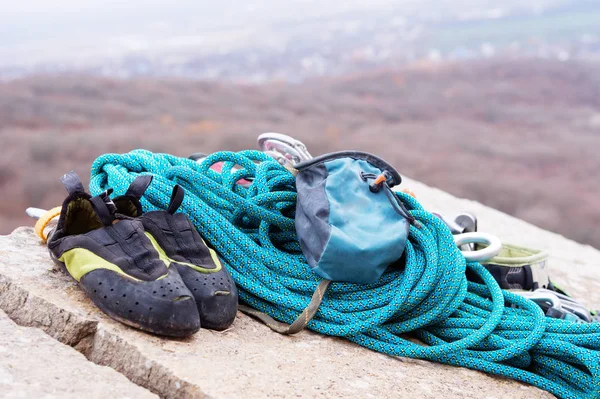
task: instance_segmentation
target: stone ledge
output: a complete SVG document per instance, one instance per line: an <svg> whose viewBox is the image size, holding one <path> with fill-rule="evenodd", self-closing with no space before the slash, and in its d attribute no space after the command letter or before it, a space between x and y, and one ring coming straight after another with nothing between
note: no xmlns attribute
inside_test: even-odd
<svg viewBox="0 0 600 399"><path fill-rule="evenodd" d="M58 342L37 328L20 327L10 320L4 312L0 310L0 390L2 398L31 398L35 397L56 398L104 398L108 397L121 398L157 398L152 393L128 381L124 376L109 368L91 363L75 350Z"/></svg>
<svg viewBox="0 0 600 399"><path fill-rule="evenodd" d="M95 363L109 366L122 373L132 381L166 398L185 397L193 398L210 397L383 397L388 396L430 398L552 398L550 394L524 384L470 370L417 360L391 357L376 353L343 340L306 331L292 337L282 336L240 313L232 328L224 332L202 331L187 340L165 339L140 332L109 319L96 308L68 275L54 269L44 246L36 239L31 228L19 228L10 235L0 237L0 308L21 325L38 327L61 342L75 347ZM412 189L426 208L444 211L471 211L478 215L480 230L496 234L506 241L551 250L550 268L552 276L592 306L600 304L600 292L593 290L593 282L600 274L600 253L591 247L583 246L471 201L457 199L443 192L406 179L404 185Z"/></svg>

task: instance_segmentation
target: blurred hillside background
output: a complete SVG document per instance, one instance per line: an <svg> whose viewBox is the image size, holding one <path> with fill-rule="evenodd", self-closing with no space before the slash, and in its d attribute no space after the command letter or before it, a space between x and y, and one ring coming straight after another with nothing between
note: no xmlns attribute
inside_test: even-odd
<svg viewBox="0 0 600 399"><path fill-rule="evenodd" d="M600 2L595 0L409 0L333 1L299 0L222 1L92 0L22 0L0 6L0 233L8 233L18 225L33 224L23 213L26 206L50 207L58 205L66 195L57 178L71 168L87 179L91 162L100 154L142 148L184 156L197 151L256 149L256 135L269 130L289 134L305 142L313 155L341 149L358 149L378 154L396 166L401 173L454 194L473 199L600 249L600 67Z"/></svg>

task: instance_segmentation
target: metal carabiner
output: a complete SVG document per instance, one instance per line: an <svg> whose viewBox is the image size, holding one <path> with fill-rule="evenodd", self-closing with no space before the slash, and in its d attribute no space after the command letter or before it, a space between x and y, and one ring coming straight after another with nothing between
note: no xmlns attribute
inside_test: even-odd
<svg viewBox="0 0 600 399"><path fill-rule="evenodd" d="M280 164L283 166L293 166L293 163L285 156L279 152L278 151L268 150L263 151L263 152L273 158Z"/></svg>
<svg viewBox="0 0 600 399"><path fill-rule="evenodd" d="M445 223L451 231L453 235L477 231L477 220L476 216L470 213L464 212L459 214L452 219L439 212L431 212Z"/></svg>
<svg viewBox="0 0 600 399"><path fill-rule="evenodd" d="M534 293L547 294L551 294L557 297L561 304L561 308L575 315L581 319L587 322L592 322L592 317L590 311L583 305L577 301L570 297L557 292L546 289L541 288L534 291Z"/></svg>
<svg viewBox="0 0 600 399"><path fill-rule="evenodd" d="M308 152L304 144L290 136L278 133L269 132L259 135L257 140L260 150L275 158L279 163L285 166L293 166L297 163L312 159L312 155Z"/></svg>
<svg viewBox="0 0 600 399"><path fill-rule="evenodd" d="M263 146L263 142L267 140L280 142L294 148L296 152L298 152L301 159L306 160L312 159L313 157L307 150L306 146L300 141L288 135L282 134L281 133L267 132L259 135L258 140L258 144L261 149Z"/></svg>
<svg viewBox="0 0 600 399"><path fill-rule="evenodd" d="M532 301L538 304L547 304L549 308L553 308L558 310L562 310L561 302L559 298L551 292L549 293L544 292L540 292L536 291L519 291L513 292Z"/></svg>
<svg viewBox="0 0 600 399"><path fill-rule="evenodd" d="M502 247L502 244L499 238L493 235L481 232L470 232L468 233L456 234L454 237L455 244L459 247L466 244L486 244L487 246L481 249L473 251L461 251L467 261L484 262L498 255Z"/></svg>
<svg viewBox="0 0 600 399"><path fill-rule="evenodd" d="M268 154L274 153L278 153L285 161L291 163L293 167L293 165L302 161L301 154L292 146L287 143L274 140L266 140L262 142L262 151Z"/></svg>
<svg viewBox="0 0 600 399"><path fill-rule="evenodd" d="M591 320L589 313L587 317L580 317L586 315L579 312L573 312L571 308L565 306L565 302L559 298L559 294L549 290L539 289L534 291L513 292L519 295L531 300L540 306L544 312L546 316L559 319L580 323L590 322Z"/></svg>
<svg viewBox="0 0 600 399"><path fill-rule="evenodd" d="M25 212L28 216L35 219L39 219L48 211L44 209L32 207L28 207Z"/></svg>

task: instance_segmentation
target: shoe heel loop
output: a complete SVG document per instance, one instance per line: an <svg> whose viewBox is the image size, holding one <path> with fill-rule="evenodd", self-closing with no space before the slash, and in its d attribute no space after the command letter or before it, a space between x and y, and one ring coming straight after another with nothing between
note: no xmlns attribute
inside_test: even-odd
<svg viewBox="0 0 600 399"><path fill-rule="evenodd" d="M76 172L73 170L63 175L60 179L70 196L76 193L86 193L80 178Z"/></svg>
<svg viewBox="0 0 600 399"><path fill-rule="evenodd" d="M149 186L153 179L153 175L138 175L130 185L125 195L134 197L139 200L143 195Z"/></svg>
<svg viewBox="0 0 600 399"><path fill-rule="evenodd" d="M175 185L173 189L171 198L169 206L167 210L170 214L174 214L178 209L181 205L184 198L185 193L183 188L179 185Z"/></svg>

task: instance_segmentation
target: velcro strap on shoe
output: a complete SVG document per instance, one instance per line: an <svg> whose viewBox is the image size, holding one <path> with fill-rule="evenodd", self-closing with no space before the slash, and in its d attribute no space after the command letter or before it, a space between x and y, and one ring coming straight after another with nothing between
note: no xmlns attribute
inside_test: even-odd
<svg viewBox="0 0 600 399"><path fill-rule="evenodd" d="M90 199L93 208L101 222L106 226L112 225L116 208L114 204L110 199L109 195L114 190L110 189L101 194Z"/></svg>

